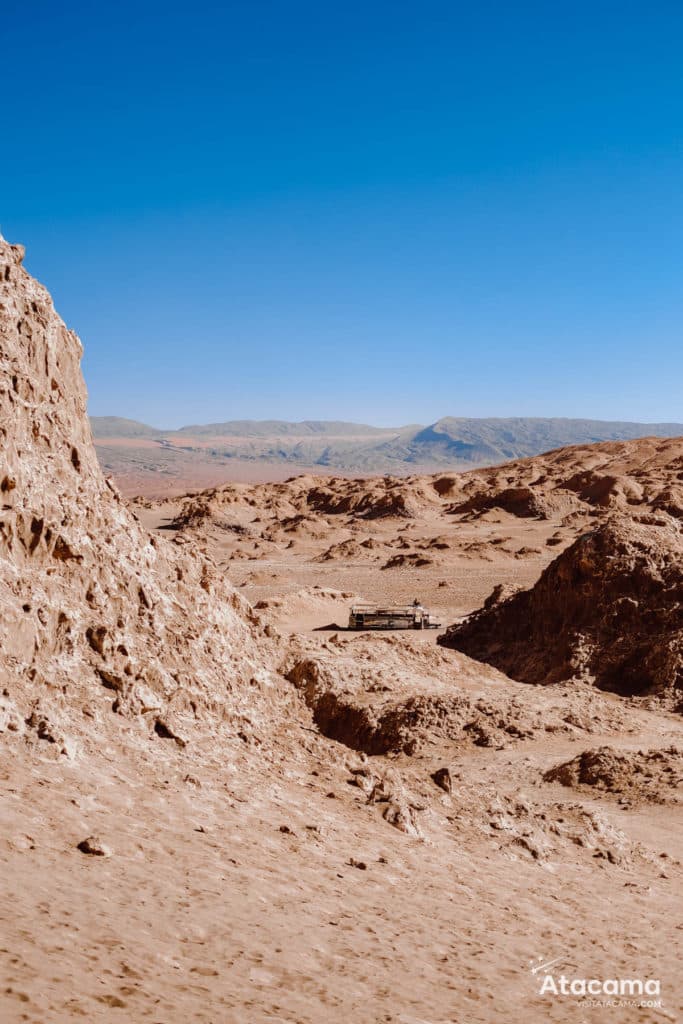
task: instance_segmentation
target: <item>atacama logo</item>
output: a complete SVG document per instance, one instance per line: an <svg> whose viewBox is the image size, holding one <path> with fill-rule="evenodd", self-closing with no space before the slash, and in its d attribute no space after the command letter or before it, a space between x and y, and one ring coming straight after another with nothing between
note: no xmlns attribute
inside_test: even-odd
<svg viewBox="0 0 683 1024"><path fill-rule="evenodd" d="M529 969L531 976L538 979L538 996L587 998L599 1005L615 1005L614 999L629 1001L617 1005L632 1005L653 1007L662 1005L662 1000L655 997L661 997L661 980L652 978L611 978L579 977L569 976L564 973L558 974L550 969L561 963L565 959L561 956L550 960L540 956L529 961Z"/></svg>

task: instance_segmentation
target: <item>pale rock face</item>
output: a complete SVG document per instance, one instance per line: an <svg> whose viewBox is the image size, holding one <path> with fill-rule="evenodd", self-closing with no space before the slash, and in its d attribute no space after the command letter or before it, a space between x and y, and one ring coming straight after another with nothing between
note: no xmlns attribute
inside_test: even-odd
<svg viewBox="0 0 683 1024"><path fill-rule="evenodd" d="M263 636L251 607L222 579L210 560L190 553L184 545L149 535L122 502L114 485L105 481L98 466L86 413L86 390L80 369L81 343L56 314L49 293L22 268L23 248L0 240L0 436L3 442L0 469L0 682L3 704L0 723L48 737L52 719L67 721L75 709L99 726L118 714L140 723L142 735L175 739L180 745L197 726L247 735L264 727L267 704L289 699L286 685L268 669L274 658L273 644Z"/></svg>

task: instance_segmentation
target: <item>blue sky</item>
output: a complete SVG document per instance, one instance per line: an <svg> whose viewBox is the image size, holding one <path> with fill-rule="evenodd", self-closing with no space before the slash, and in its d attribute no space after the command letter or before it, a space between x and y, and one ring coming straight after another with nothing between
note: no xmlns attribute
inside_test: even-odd
<svg viewBox="0 0 683 1024"><path fill-rule="evenodd" d="M233 418L343 418L382 424L429 422L443 415L550 415L683 422L683 7L678 3L504 3L266 2L64 3L6 1L0 26L5 81L0 140L0 226L6 238L27 244L27 267L50 288L60 312L85 343L84 367L92 414L130 416L162 427Z"/></svg>

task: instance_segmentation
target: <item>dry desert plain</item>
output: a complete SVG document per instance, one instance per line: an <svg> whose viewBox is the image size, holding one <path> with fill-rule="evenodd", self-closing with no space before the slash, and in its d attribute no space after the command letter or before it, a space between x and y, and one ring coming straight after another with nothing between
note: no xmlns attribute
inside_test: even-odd
<svg viewBox="0 0 683 1024"><path fill-rule="evenodd" d="M234 484L170 499L126 498L100 471L87 422L78 338L59 321L47 292L24 271L20 247L0 244L3 451L0 589L2 789L0 845L0 1021L48 1024L74 1020L222 1024L342 1022L412 1024L499 1022L677 1021L681 1013L681 768L683 441L652 439L566 449L488 470L402 478L295 477L291 480ZM539 957L570 978L658 979L662 996L651 1005L590 1006L577 995L540 994ZM383 634L344 630L352 600L409 601L416 596L442 617L444 630Z"/></svg>

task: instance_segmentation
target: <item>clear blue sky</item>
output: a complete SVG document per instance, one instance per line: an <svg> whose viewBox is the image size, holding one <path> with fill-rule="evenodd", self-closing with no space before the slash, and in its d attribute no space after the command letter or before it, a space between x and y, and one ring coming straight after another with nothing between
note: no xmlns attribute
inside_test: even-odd
<svg viewBox="0 0 683 1024"><path fill-rule="evenodd" d="M385 424L431 421L443 415L561 415L660 421L683 421L683 6L678 2L381 2L261 2L5 2L0 21L4 83L1 120L0 226L6 238L27 244L27 267L50 287L59 311L83 339L91 413L130 416L161 426L235 418L345 418Z"/></svg>

